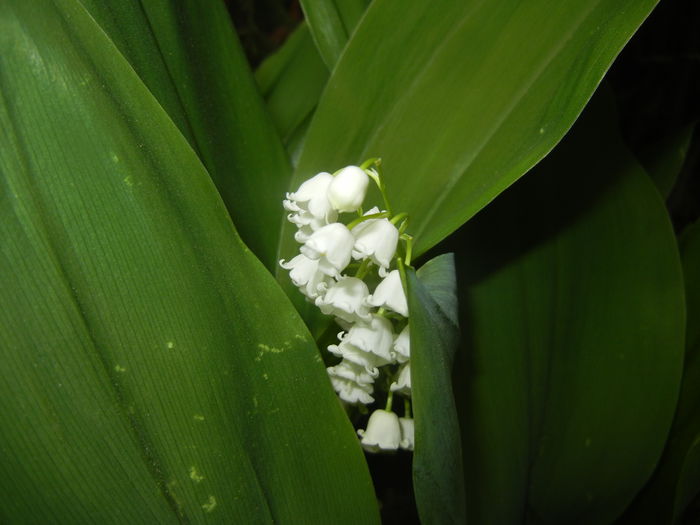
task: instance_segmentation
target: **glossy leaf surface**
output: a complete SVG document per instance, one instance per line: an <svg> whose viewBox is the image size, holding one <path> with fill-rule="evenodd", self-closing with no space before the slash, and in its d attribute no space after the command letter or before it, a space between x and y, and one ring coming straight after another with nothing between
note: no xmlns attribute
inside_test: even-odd
<svg viewBox="0 0 700 525"><path fill-rule="evenodd" d="M377 155L383 158L389 196L396 209L411 212L412 230L417 238L416 250L419 254L448 235L541 159L571 126L617 53L652 9L656 1L580 0L539 0L527 2L414 2L408 10L403 4L387 0L376 0L370 5L337 64L310 127L292 186L320 171L332 171ZM291 245L287 245L281 254L287 256Z"/></svg>
<svg viewBox="0 0 700 525"><path fill-rule="evenodd" d="M570 133L541 164L464 227L449 248L460 247L456 262L460 272L460 324L464 342L456 365L455 386L461 420L467 489L467 513L474 523L611 523L646 482L659 458L669 430L679 390L683 355L684 310L681 272L673 231L656 188L624 148L615 130L614 109L600 100L580 118Z"/></svg>
<svg viewBox="0 0 700 525"><path fill-rule="evenodd" d="M452 364L459 339L455 268L452 254L439 256L423 265L417 272L407 271L408 298L410 317L412 397L415 424L416 440L413 462L413 476L417 507L422 523L449 523L460 524L465 522L464 488L459 427L451 385Z"/></svg>
<svg viewBox="0 0 700 525"><path fill-rule="evenodd" d="M356 25L365 10L368 0L301 0L301 5L310 28L313 39L324 62L329 70L333 69Z"/></svg>
<svg viewBox="0 0 700 525"><path fill-rule="evenodd" d="M0 312L0 413L9 424L0 426L2 523L294 523L301 514L312 522L376 523L377 509L365 462L353 431L331 387L312 339L272 277L240 240L204 167L174 124L80 3L70 0L24 2L20 0L0 3L0 287L3 291Z"/></svg>
<svg viewBox="0 0 700 525"><path fill-rule="evenodd" d="M288 186L291 170L281 142L268 115L223 3L216 0L159 0L144 2L114 2L107 0L80 0L112 40L183 133L204 164L215 183L244 241L270 269L276 264L276 244L283 213L277 200L268 197L276 194L281 199Z"/></svg>
<svg viewBox="0 0 700 525"><path fill-rule="evenodd" d="M327 81L329 74L316 49L307 25L303 23L295 31L278 51L263 62L256 72L255 76L264 97L269 112L281 138L288 148L292 147L299 132L305 133L305 125L315 109L322 91Z"/></svg>
<svg viewBox="0 0 700 525"><path fill-rule="evenodd" d="M641 523L668 524L675 523L693 497L700 493L700 223L696 223L685 230L679 241L683 265L687 311L686 352L682 386L672 428L662 457L650 481L626 513L621 523Z"/></svg>

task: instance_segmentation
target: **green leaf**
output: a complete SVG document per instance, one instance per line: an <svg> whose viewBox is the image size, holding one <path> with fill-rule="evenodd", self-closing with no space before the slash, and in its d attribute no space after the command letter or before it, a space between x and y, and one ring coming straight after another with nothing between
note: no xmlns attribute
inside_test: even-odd
<svg viewBox="0 0 700 525"><path fill-rule="evenodd" d="M700 222L687 228L679 240L685 280L685 293L687 309L686 350L682 387L673 423L665 449L653 476L627 511L621 523L642 523L667 524L675 523L694 496L700 492Z"/></svg>
<svg viewBox="0 0 700 525"><path fill-rule="evenodd" d="M369 0L301 0L301 5L310 28L313 39L324 62L329 70L333 69L357 23L364 12Z"/></svg>
<svg viewBox="0 0 700 525"><path fill-rule="evenodd" d="M288 186L291 173L289 162L262 100L223 3L216 0L158 0L146 2L112 2L108 0L80 0L116 45L181 130L206 167L217 187L244 241L270 269L276 264L276 244L283 215L279 202Z"/></svg>
<svg viewBox="0 0 700 525"><path fill-rule="evenodd" d="M19 0L0 3L0 285L3 291L0 312L0 413L7 424L0 426L0 498L2 523L295 523L302 515L311 523L375 523L379 519L367 468L352 428L331 387L312 339L272 277L239 239L205 169L168 116L81 5L73 0L26 2Z"/></svg>
<svg viewBox="0 0 700 525"><path fill-rule="evenodd" d="M389 197L397 210L410 212L417 253L422 253L452 232L547 154L575 120L616 55L655 5L656 0L536 0L525 2L440 2L418 0L408 10L400 1L376 0L368 8L337 65L316 111L291 187L320 171L331 171L376 155L383 158ZM280 251L284 256L292 253L291 241ZM292 234L283 234L283 244Z"/></svg>
<svg viewBox="0 0 700 525"><path fill-rule="evenodd" d="M695 127L695 122L666 134L650 146L649 145L639 152L640 160L658 188L664 198L668 198L683 167L688 152Z"/></svg>
<svg viewBox="0 0 700 525"><path fill-rule="evenodd" d="M434 258L417 271L407 270L408 299L410 320L412 395L416 440L413 462L413 476L417 507L422 523L451 523L460 524L465 522L464 481L462 469L459 426L451 384L452 363L459 340L459 329L457 323L456 279L453 254L447 254Z"/></svg>
<svg viewBox="0 0 700 525"><path fill-rule="evenodd" d="M454 240L460 279L460 322L464 343L456 362L455 387L463 437L468 515L474 523L609 523L619 515L648 478L661 454L670 427L679 389L683 355L684 308L681 269L672 227L656 188L623 146L610 117L615 109L599 100L588 109L567 136L541 164L466 225Z"/></svg>
<svg viewBox="0 0 700 525"><path fill-rule="evenodd" d="M293 151L298 139L298 132L303 134L329 76L328 72L315 47L306 24L302 24L285 43L279 51L268 58L256 71L256 79L262 91L269 112L280 136L289 150Z"/></svg>

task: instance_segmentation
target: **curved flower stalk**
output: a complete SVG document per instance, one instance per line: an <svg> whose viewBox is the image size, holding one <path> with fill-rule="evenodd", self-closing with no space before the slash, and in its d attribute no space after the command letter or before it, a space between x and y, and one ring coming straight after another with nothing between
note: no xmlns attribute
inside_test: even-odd
<svg viewBox="0 0 700 525"><path fill-rule="evenodd" d="M411 396L409 314L401 273L403 265L410 265L412 239L405 231L409 220L406 212L393 215L381 176L380 159L371 159L359 166L348 166L333 173L321 172L307 180L294 192L287 194L282 206L289 212L288 220L297 227L294 239L300 243L299 254L288 261L280 260L280 266L290 271L290 277L295 286L326 315L331 315L344 330L338 334L338 343L327 346L328 352L341 360L327 369L331 384L343 402L361 406L375 403L376 394L387 399L385 408L373 410L365 430L358 430L362 445L368 452L386 452L400 449L413 450L414 443L410 404ZM362 210L370 179L376 184L383 198L382 209L374 205L364 215ZM400 418L391 408L394 394L404 397L404 417ZM348 221L338 219L348 212L356 216ZM379 282L371 291L369 283Z"/></svg>

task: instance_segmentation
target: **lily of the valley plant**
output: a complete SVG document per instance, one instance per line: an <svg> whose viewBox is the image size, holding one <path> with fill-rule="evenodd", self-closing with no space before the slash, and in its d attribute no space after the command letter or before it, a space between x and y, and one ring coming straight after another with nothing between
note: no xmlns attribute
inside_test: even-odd
<svg viewBox="0 0 700 525"><path fill-rule="evenodd" d="M411 393L409 315L406 297L400 273L410 263L412 239L405 231L408 224L408 215L402 212L392 216L381 177L380 159L371 159L359 166L346 166L333 174L322 172L303 182L295 192L289 193L283 203L289 221L298 227L294 237L300 244L300 253L288 262L280 261L280 266L290 271L290 277L295 286L325 314L333 316L343 330L338 335L339 344L328 345L328 351L342 360L327 370L334 388L342 400L351 404L372 404L376 379L381 375L395 379L387 382L382 379L377 383L389 385L385 410L377 410L370 416L367 429L358 431L364 448L372 452L402 449L414 450L414 427L410 406ZM382 195L387 209L381 210L375 206L363 214L362 209L370 179L375 182ZM399 418L392 410L394 392L404 396L404 417ZM382 279L371 293L366 280L377 275ZM344 213L357 214L347 225L336 220ZM403 259L396 257L399 240L404 241Z"/></svg>
<svg viewBox="0 0 700 525"><path fill-rule="evenodd" d="M656 0L314 0L250 2L240 12L234 0L1 0L0 13L0 524L333 524L422 523L627 525L691 523L698 506L700 342L700 227L691 223L700 213L680 189L695 187L681 169L693 127L669 128L647 122L654 109L619 84L601 82L618 55L656 6ZM274 22L243 21L245 42L270 26L280 47L251 68L226 7L235 13L264 8ZM620 60L628 69L656 64L693 66L693 51L676 61L651 51L646 60ZM621 121L648 141L636 143L618 130Z"/></svg>

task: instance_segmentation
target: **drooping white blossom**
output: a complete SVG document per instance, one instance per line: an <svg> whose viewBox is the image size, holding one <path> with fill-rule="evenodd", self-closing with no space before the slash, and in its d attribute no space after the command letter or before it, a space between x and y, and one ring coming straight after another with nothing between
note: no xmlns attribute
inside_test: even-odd
<svg viewBox="0 0 700 525"><path fill-rule="evenodd" d="M386 276L387 271L390 266L395 254L399 237L399 232L395 225L385 218L369 219L359 223L351 231L355 238L355 242L352 252L352 257L357 260L362 260L369 258L379 266L379 272L382 277ZM377 213L380 211L375 207L364 215Z"/></svg>
<svg viewBox="0 0 700 525"><path fill-rule="evenodd" d="M396 381L390 385L390 390L393 392L399 393L406 396L411 396L411 385L410 364L410 360L402 365L399 369L399 373Z"/></svg>
<svg viewBox="0 0 700 525"><path fill-rule="evenodd" d="M299 254L286 263L283 259L279 262L280 266L285 269L290 270L290 277L294 285L307 297L314 300L327 286L331 281L331 277L325 274L319 270L319 260L310 259L303 254Z"/></svg>
<svg viewBox="0 0 700 525"><path fill-rule="evenodd" d="M378 374L378 370L369 371L364 367L349 361L343 360L340 363L332 367L327 368L328 373L333 376L351 380L359 384L366 385L372 385Z"/></svg>
<svg viewBox="0 0 700 525"><path fill-rule="evenodd" d="M408 319L408 306L399 271L390 269L395 259L400 233L387 214L374 207L364 214L381 216L352 221L352 230L338 220L339 213L361 211L371 176L385 194L379 171L348 166L331 175L325 172L319 173L301 184L295 192L287 193L283 205L288 212L287 219L297 227L294 237L301 244L300 253L288 261L281 260L279 265L289 271L291 282L325 314L333 316L343 330L338 335L338 344L328 345L328 351L340 358L340 363L326 368L329 378L340 399L348 403L374 404L375 379L378 387L388 391L387 410L375 410L368 420L366 430L358 430L362 446L370 452L393 451L399 449L414 450L414 421L410 418L399 418L390 408L393 394L411 397L410 337L408 325L404 319L385 314L388 309ZM394 376L391 369L384 369L394 378L390 385L380 373L380 367L399 363L398 373ZM375 282L372 277L376 265L381 280L372 293L363 279L369 275L368 282ZM362 262L355 276L344 275L352 259ZM406 253L410 254L411 238L407 237Z"/></svg>
<svg viewBox="0 0 700 525"><path fill-rule="evenodd" d="M286 218L299 228L294 237L299 242L305 242L314 231L337 219L337 212L332 206L328 198L328 189L334 178L331 174L322 172L302 183L296 192L286 194L287 199L283 201L284 208L291 212Z"/></svg>
<svg viewBox="0 0 700 525"><path fill-rule="evenodd" d="M334 209L340 212L352 212L357 210L361 207L364 200L369 182L369 178L365 171L356 166L347 166L339 171L333 178L328 188L327 195L330 202Z"/></svg>
<svg viewBox="0 0 700 525"><path fill-rule="evenodd" d="M368 421L366 430L361 429L357 431L361 439L361 443L364 449L370 452L389 451L398 449L401 441L401 429L398 416L394 413L390 411L380 409L373 412Z"/></svg>
<svg viewBox="0 0 700 525"><path fill-rule="evenodd" d="M351 323L358 321L370 321L371 317L366 302L369 292L367 285L360 278L343 276L336 282L331 283L327 288L322 296L316 298L315 303L321 310L324 314L333 315L341 319Z"/></svg>
<svg viewBox="0 0 700 525"><path fill-rule="evenodd" d="M371 395L373 388L372 382L366 382L361 380L372 377L365 372L357 372L351 368L352 364L342 362L338 365L327 369L328 375L335 390L343 401L353 404L358 403L369 404L375 401Z"/></svg>
<svg viewBox="0 0 700 525"><path fill-rule="evenodd" d="M398 363L405 363L410 357L410 344L409 325L406 325L404 328L394 340L393 347L394 352L393 355L395 359Z"/></svg>
<svg viewBox="0 0 700 525"><path fill-rule="evenodd" d="M392 362L393 360L390 350L393 342L393 334L391 322L383 317L372 314L370 322L359 322L353 325L348 332L339 334L340 345L329 345L328 350L333 354L338 355L349 361L363 366L369 371L378 367Z"/></svg>
<svg viewBox="0 0 700 525"><path fill-rule="evenodd" d="M325 274L338 278L340 277L340 273L347 267L351 259L351 254L354 243L354 237L344 224L338 223L333 223L322 227L312 233L300 249L303 254L310 259L319 260L319 270Z"/></svg>
<svg viewBox="0 0 700 525"><path fill-rule="evenodd" d="M379 284L373 294L369 296L367 302L369 306L385 307L406 317L409 315L406 297L401 281L400 275L398 270L392 270Z"/></svg>
<svg viewBox="0 0 700 525"><path fill-rule="evenodd" d="M407 418L403 417L399 418L399 422L401 431L401 436L400 447L405 450L413 451L415 442L414 435L414 420L411 418Z"/></svg>

